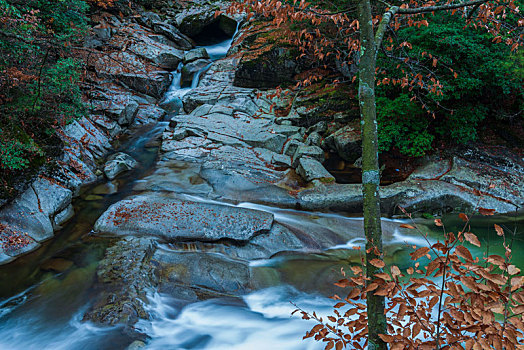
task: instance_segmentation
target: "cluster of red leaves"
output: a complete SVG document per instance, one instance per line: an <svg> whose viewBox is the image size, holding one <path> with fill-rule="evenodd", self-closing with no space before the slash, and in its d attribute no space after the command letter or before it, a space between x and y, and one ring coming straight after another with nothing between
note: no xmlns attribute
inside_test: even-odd
<svg viewBox="0 0 524 350"><path fill-rule="evenodd" d="M482 258L474 257L464 242L480 247L480 242L476 235L466 230L457 234L448 233L443 229L445 240L424 247L416 248L410 255L415 264L403 271L397 266L388 266L380 259L371 260L370 264L383 270L371 279L365 277L365 264L362 258L362 266L351 266L352 273L338 282L337 286L351 289L344 299L335 294L333 298L339 302L334 307L334 314L325 320L315 314L298 309L304 319L315 319L318 323L304 338L314 337L318 341L326 342L326 349L341 349L347 346L357 349L364 349L367 344L368 325L367 320L366 293L374 291L374 295L385 296L387 303L386 311L389 333L379 336L393 349L524 349L524 323L521 318L524 311L524 278L520 269L511 263L512 251L504 239L505 256L489 255ZM504 230L496 224L495 229L499 236L505 237ZM403 228L416 229L413 225L403 224ZM435 220L435 225L443 227L441 220ZM469 221L468 216L461 214L462 220ZM420 259L427 259L422 265Z"/></svg>
<svg viewBox="0 0 524 350"><path fill-rule="evenodd" d="M88 0L89 3L97 7L100 7L104 9L110 8L114 6L114 0Z"/></svg>
<svg viewBox="0 0 524 350"><path fill-rule="evenodd" d="M0 244L3 250L15 250L20 249L26 246L32 242L27 236L27 235L21 232L16 231L11 227L7 225L0 223Z"/></svg>
<svg viewBox="0 0 524 350"><path fill-rule="evenodd" d="M393 84L414 91L413 99L417 99L425 109L435 117L435 113L429 107L425 97L427 91L441 96L443 87L434 69L437 65L438 58L428 53L424 53L417 59L411 58L406 51L412 48L409 42L396 42L396 37L393 33L403 27L415 27L428 26L431 12L430 8L440 8L454 14L464 17L466 25L483 28L492 35L495 42L504 42L514 50L523 45L524 37L522 30L524 19L519 19L516 24L507 20L509 14L520 16L519 9L513 0L503 3L487 0L477 6L472 6L471 13L460 8L454 8L451 1L441 1L411 0L400 5L400 10L390 23L384 42L384 49L389 59L398 61L398 66L403 76L396 79L385 77L377 79L377 85ZM279 36L299 50L299 58L305 57L312 62L335 71L344 66L353 64L357 59L360 43L358 35L360 27L355 7L333 12L313 5L303 0L290 2L283 2L279 0L247 0L245 1L234 1L228 10L228 13L248 13L247 21L256 16L267 19L274 27L280 28ZM378 4L377 13L372 19L375 30L389 9L384 1L381 9ZM456 78L457 74L452 68L444 65ZM379 69L378 73L387 73Z"/></svg>

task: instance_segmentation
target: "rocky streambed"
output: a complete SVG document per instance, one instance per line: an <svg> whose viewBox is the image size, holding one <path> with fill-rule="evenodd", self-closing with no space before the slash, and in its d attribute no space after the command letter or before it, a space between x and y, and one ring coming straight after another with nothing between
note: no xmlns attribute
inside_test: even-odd
<svg viewBox="0 0 524 350"><path fill-rule="evenodd" d="M339 184L323 164L329 151L339 150L342 157L359 142L338 130L323 144L321 134L326 132L322 122L306 129L295 117L305 111L292 107L287 116L276 115L275 108L289 104L291 97L249 86L257 77L246 75L243 40L245 28L230 19L210 16L215 6L201 5L176 12L170 21L163 21L156 13L144 13L140 20L127 22L112 16L101 18L112 26L99 28L91 44L96 47L107 41L127 48L118 57L144 70L143 74L122 69L110 70L103 56L98 59L100 77L114 81L92 102L100 108L104 132L143 123L115 146L120 153L112 154L100 167L95 161L109 151L109 136L73 126L68 136L77 140L78 147L65 155L78 162L64 162L64 170L77 164L86 169L88 181L80 180L74 188L52 179L38 179L25 194L2 212L0 223L29 240L16 249L0 251L3 262L41 247L0 269L2 281L0 311L0 348L89 349L322 349L322 345L300 339L311 323L288 317L294 308L290 301L321 314L331 310L330 294L341 292L331 283L339 279L340 269L360 262L360 252L350 248L364 244L362 219L353 215L361 210L360 184ZM429 159L405 180L382 188L383 211L394 216L399 205L416 212L437 213L481 207L494 209L500 213L510 213L523 206L522 160L475 151L450 160ZM417 234L400 227L403 220L382 219L387 260L407 266L412 245L426 244ZM195 47L194 40L219 29L230 38L219 35L208 45ZM499 222L521 223L523 218L498 216ZM431 221L421 223L436 241L440 234L431 230ZM80 191L80 184L90 181L96 183ZM263 79L265 87L276 78L272 75ZM491 240L489 230L482 230L484 239ZM77 123L93 123L94 117ZM127 95L127 104L118 100ZM128 43L128 35L136 38Z"/></svg>

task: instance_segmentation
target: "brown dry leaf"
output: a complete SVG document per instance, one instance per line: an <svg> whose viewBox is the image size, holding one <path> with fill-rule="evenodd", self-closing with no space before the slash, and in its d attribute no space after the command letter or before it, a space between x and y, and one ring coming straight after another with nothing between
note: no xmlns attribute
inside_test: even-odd
<svg viewBox="0 0 524 350"><path fill-rule="evenodd" d="M344 288L350 285L350 284L349 280L345 279L341 279L343 280L339 280L336 284L335 282L334 285L339 287Z"/></svg>
<svg viewBox="0 0 524 350"><path fill-rule="evenodd" d="M427 268L426 275L427 276L431 275L440 265L441 264L440 257L438 257L436 258L428 264Z"/></svg>
<svg viewBox="0 0 524 350"><path fill-rule="evenodd" d="M362 273L362 268L359 266L351 266L350 268L355 275L360 275L358 274Z"/></svg>
<svg viewBox="0 0 524 350"><path fill-rule="evenodd" d="M519 276L511 279L511 290L512 292L520 288L524 285L524 276Z"/></svg>
<svg viewBox="0 0 524 350"><path fill-rule="evenodd" d="M435 219L434 222L436 226L442 227L443 225L442 220L440 219Z"/></svg>
<svg viewBox="0 0 524 350"><path fill-rule="evenodd" d="M472 261L473 259L471 252L465 247L460 245L455 248L455 250L456 254L460 257L464 258L464 259Z"/></svg>
<svg viewBox="0 0 524 350"><path fill-rule="evenodd" d="M410 275L412 275L414 273L414 269L411 267L407 269L407 273Z"/></svg>
<svg viewBox="0 0 524 350"><path fill-rule="evenodd" d="M460 280L465 286L475 292L478 290L477 285L477 284L473 278L471 277L461 277ZM467 315L466 313L465 317Z"/></svg>
<svg viewBox="0 0 524 350"><path fill-rule="evenodd" d="M381 268L385 267L385 263L380 259L373 259L369 261L370 264L378 268Z"/></svg>
<svg viewBox="0 0 524 350"><path fill-rule="evenodd" d="M417 260L421 257L427 254L430 250L428 247L424 247L417 249L415 252L411 253L410 254L412 260Z"/></svg>
<svg viewBox="0 0 524 350"><path fill-rule="evenodd" d="M490 263L496 265L500 267L505 264L505 262L504 258L498 255L491 255L486 258L486 261Z"/></svg>
<svg viewBox="0 0 524 350"><path fill-rule="evenodd" d="M379 284L375 282L370 283L366 288L365 291L367 293L376 289L379 287Z"/></svg>
<svg viewBox="0 0 524 350"><path fill-rule="evenodd" d="M503 231L502 227L498 226L500 225L494 224L494 227L496 231L498 236L502 236L504 235L504 231Z"/></svg>
<svg viewBox="0 0 524 350"><path fill-rule="evenodd" d="M476 246L479 247L481 246L481 244L477 236L474 234L470 232L466 232L465 234L464 232L464 236L467 241Z"/></svg>
<svg viewBox="0 0 524 350"><path fill-rule="evenodd" d="M509 275L515 275L521 272L521 270L514 265L509 265L508 267L508 271Z"/></svg>
<svg viewBox="0 0 524 350"><path fill-rule="evenodd" d="M377 273L379 274L375 274L374 276L383 280L387 281L391 281L391 276L389 274L385 273Z"/></svg>
<svg viewBox="0 0 524 350"><path fill-rule="evenodd" d="M400 270L397 266L393 265L392 267L391 265L391 272L394 277L401 275L401 271Z"/></svg>
<svg viewBox="0 0 524 350"><path fill-rule="evenodd" d="M416 321L412 328L412 337L415 338L420 332L422 327L421 326L421 325L417 322Z"/></svg>
<svg viewBox="0 0 524 350"><path fill-rule="evenodd" d="M475 272L487 280L492 282L498 285L504 285L507 281L507 277L497 274L492 274L483 269L479 269L479 270Z"/></svg>
<svg viewBox="0 0 524 350"><path fill-rule="evenodd" d="M360 294L360 290L356 288L355 288L351 290L347 297L347 299L353 299L359 296Z"/></svg>
<svg viewBox="0 0 524 350"><path fill-rule="evenodd" d="M439 299L439 297L437 296L435 296L430 300L428 309L430 309L430 310L438 303Z"/></svg>
<svg viewBox="0 0 524 350"><path fill-rule="evenodd" d="M380 334L379 335L379 336L384 342L389 343L393 342L394 341L394 337L390 335Z"/></svg>
<svg viewBox="0 0 524 350"><path fill-rule="evenodd" d="M403 228L411 229L415 229L417 228L413 226L408 224L401 224L400 227Z"/></svg>

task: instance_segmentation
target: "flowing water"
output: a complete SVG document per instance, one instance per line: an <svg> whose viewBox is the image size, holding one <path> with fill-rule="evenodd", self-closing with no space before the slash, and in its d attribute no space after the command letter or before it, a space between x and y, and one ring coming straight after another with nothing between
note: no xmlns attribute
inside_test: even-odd
<svg viewBox="0 0 524 350"><path fill-rule="evenodd" d="M250 264L258 279L266 282L266 287L239 298L222 298L193 303L182 307L176 299L151 289L146 307L152 316L151 320L140 320L136 327L148 336L147 349L287 349L323 349L322 345L310 339L303 342L302 337L314 324L291 314L295 307L291 302L306 310L315 311L320 315L329 314L334 302L326 297L337 291L331 284L340 277L340 269L360 260L359 252L350 248L364 245L364 239L354 233L362 225L361 219L340 213L305 212L250 203L220 203L271 212L278 222L305 234L312 231L319 232L339 242L329 248L309 253L285 254L271 259L254 261ZM90 186L74 203L76 215L52 240L44 244L42 248L0 268L0 350L63 349L125 349L133 340L124 334L120 327L101 327L82 321L83 314L88 309L94 288L97 263L112 240L90 236L94 222L112 204L134 193L135 185L154 171L160 136L168 122L160 122L155 125L142 126L120 144L120 150L128 153L140 162L140 167L113 181ZM400 221L383 219L388 259L403 267L409 266L409 246L426 244L426 239L414 232L396 229ZM492 252L498 241L491 224L497 222L512 230L514 226L522 227L523 217L501 217L475 218L473 230ZM180 88L180 68L173 73L174 81L164 99L181 104L181 98L192 88ZM213 61L223 56L232 43L228 41L206 47ZM437 241L442 233L434 229L431 220L420 220L419 225L428 232L430 241ZM453 216L443 219L450 230L457 230L461 223ZM524 267L524 257L515 253L518 266ZM186 195L187 199L206 202L210 199ZM517 231L514 246L524 246ZM346 243L336 237L355 236ZM193 88L198 83L199 73L193 80Z"/></svg>

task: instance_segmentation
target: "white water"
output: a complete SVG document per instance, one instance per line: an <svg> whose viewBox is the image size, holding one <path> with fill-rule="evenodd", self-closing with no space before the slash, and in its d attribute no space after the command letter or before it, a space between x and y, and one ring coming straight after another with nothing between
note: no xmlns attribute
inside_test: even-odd
<svg viewBox="0 0 524 350"><path fill-rule="evenodd" d="M293 301L300 307L307 310L314 310L320 315L328 315L332 310L333 301L323 297L301 293L289 287L280 286L259 291L244 296L241 302L230 300L212 300L190 304L179 311L172 305L173 299L156 293L150 297L149 310L154 316L152 321L141 320L137 327L152 337L146 348L147 350L182 349L245 350L317 350L325 347L311 339L302 340L303 335L314 326L315 322L302 320L298 315L290 316L295 308L289 301Z"/></svg>
<svg viewBox="0 0 524 350"><path fill-rule="evenodd" d="M181 62L172 74L173 78L172 82L161 103L168 103L173 102L178 108L182 107L182 98L190 91L198 86L201 74L208 70L212 63L209 64L194 74L191 85L190 87L181 88L181 72L184 64ZM212 62L224 57L225 57L238 31L238 25L237 30L231 39L213 45L203 46L196 46L205 48Z"/></svg>

